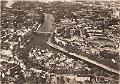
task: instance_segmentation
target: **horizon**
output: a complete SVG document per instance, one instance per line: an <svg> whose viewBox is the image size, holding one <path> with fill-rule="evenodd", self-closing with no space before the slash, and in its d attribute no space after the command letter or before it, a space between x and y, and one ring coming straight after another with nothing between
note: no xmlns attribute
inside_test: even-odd
<svg viewBox="0 0 120 84"><path fill-rule="evenodd" d="M68 2L81 1L120 1L120 0L1 0L3 1L7 1L6 7L9 7L10 8L13 3L17 1L36 1L48 3L49 2L57 1Z"/></svg>
<svg viewBox="0 0 120 84"><path fill-rule="evenodd" d="M62 2L66 1L70 2L75 1L120 1L120 0L0 0L3 1L13 2L18 1L36 1L43 2L47 2L60 1L64 1Z"/></svg>

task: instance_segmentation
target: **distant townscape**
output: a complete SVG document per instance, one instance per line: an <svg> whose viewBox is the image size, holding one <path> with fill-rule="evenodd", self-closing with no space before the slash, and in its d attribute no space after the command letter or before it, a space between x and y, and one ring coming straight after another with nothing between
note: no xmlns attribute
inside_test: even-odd
<svg viewBox="0 0 120 84"><path fill-rule="evenodd" d="M115 1L109 0L110 1L101 0L103 1L97 0L63 0L41 1L35 0L37 1L29 0L31 1L20 0L16 1L12 0L7 1L3 0L1 2L1 37L0 66L1 77L0 78L0 84L119 84L120 70L119 66L120 66L120 24L120 1Z"/></svg>

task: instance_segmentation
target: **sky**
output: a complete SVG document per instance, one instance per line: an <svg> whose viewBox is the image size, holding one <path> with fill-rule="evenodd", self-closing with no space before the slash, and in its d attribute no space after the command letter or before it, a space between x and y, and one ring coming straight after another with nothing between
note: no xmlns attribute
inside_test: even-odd
<svg viewBox="0 0 120 84"><path fill-rule="evenodd" d="M47 1L45 2L52 1L75 1L73 0L25 0L28 1ZM95 0L98 1L112 1L110 0ZM6 0L9 1L18 1L16 0ZM85 0L87 1L95 1L93 0ZM120 0L111 0L114 1L120 1ZM83 1L84 1L84 0L80 0Z"/></svg>
<svg viewBox="0 0 120 84"><path fill-rule="evenodd" d="M73 1L73 0L23 0L23 1L45 1L45 2L48 2L48 1ZM6 0L6 1L17 1L17 0ZM19 1L20 1L20 0ZM22 0L21 0L22 1Z"/></svg>
<svg viewBox="0 0 120 84"><path fill-rule="evenodd" d="M68 2L72 1L76 1L74 0L24 0L25 1L41 1L45 2L54 1L70 1ZM8 3L7 2L6 7L10 7L10 5L11 5L16 1L18 1L16 0L5 0L9 2ZM94 0L97 1L112 1L110 0ZM120 0L111 0L114 1L120 1ZM95 1L93 0L86 0L89 1ZM21 1L23 0L17 0L20 1ZM83 1L84 1L85 0L83 0Z"/></svg>

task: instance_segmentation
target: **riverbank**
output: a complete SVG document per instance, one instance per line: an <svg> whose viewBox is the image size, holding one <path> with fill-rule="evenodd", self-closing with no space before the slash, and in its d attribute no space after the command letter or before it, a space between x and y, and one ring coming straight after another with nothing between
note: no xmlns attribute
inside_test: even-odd
<svg viewBox="0 0 120 84"><path fill-rule="evenodd" d="M111 72L113 72L117 74L120 74L120 72L114 69L104 65L96 62L96 61L91 60L86 57L79 55L78 55L75 53L70 53L63 48L60 47L56 45L51 42L51 39L49 39L47 43L52 47L59 50L69 54L70 55L74 56L86 61L96 65L105 69Z"/></svg>

